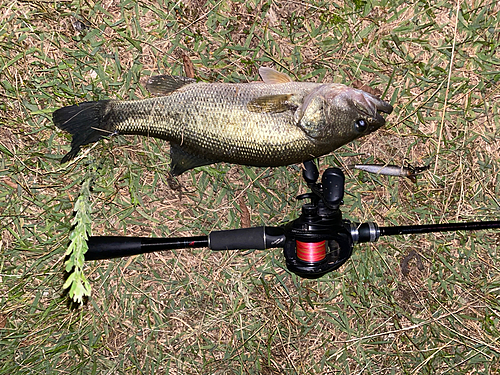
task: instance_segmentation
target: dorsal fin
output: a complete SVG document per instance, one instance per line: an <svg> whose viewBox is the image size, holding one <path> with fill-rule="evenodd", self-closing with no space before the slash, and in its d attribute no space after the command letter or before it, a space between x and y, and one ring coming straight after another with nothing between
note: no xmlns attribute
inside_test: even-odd
<svg viewBox="0 0 500 375"><path fill-rule="evenodd" d="M260 67L259 69L259 73L263 81L268 84L278 84L283 83L294 82L293 81L287 74L279 72L271 68L265 67Z"/></svg>
<svg viewBox="0 0 500 375"><path fill-rule="evenodd" d="M157 75L149 78L146 87L149 92L155 95L165 95L170 93L188 84L195 83L196 79L179 76Z"/></svg>

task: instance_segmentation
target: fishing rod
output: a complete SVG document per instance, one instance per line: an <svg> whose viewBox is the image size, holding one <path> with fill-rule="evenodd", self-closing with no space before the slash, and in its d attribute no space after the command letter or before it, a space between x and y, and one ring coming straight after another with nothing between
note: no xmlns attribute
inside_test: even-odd
<svg viewBox="0 0 500 375"><path fill-rule="evenodd" d="M209 235L171 238L128 237L124 236L94 236L87 239L88 249L85 255L85 260L109 259L159 251L178 249L201 248L207 247L214 251L248 249L265 250L275 248L282 248L288 269L299 276L312 279L320 277L342 266L351 257L354 244L378 241L381 236L385 236L466 230L500 229L500 221L473 222L383 227L372 222L356 223L343 218L340 208L343 203L345 176L340 168L328 168L318 184L319 172L313 161L304 162L303 177L311 191L296 197L300 200L310 199L309 203L303 204L301 215L296 219L282 226L272 227L265 226L217 231L212 231Z"/></svg>

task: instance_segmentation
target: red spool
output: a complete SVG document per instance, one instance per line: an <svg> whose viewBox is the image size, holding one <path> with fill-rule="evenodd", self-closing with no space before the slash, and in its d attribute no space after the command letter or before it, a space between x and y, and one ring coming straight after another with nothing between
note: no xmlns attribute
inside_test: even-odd
<svg viewBox="0 0 500 375"><path fill-rule="evenodd" d="M296 240L296 251L297 257L301 260L305 262L312 263L318 262L322 260L326 257L326 241L316 242L303 242Z"/></svg>

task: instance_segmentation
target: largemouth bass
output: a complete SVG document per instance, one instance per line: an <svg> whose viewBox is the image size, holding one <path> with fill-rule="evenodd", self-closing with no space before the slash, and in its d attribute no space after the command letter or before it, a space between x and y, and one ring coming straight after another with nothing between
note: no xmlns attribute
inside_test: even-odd
<svg viewBox="0 0 500 375"><path fill-rule="evenodd" d="M112 134L136 134L164 139L171 143L171 173L176 176L192 168L221 161L252 166L280 166L303 162L329 153L350 141L379 129L386 122L379 112L391 113L392 105L366 92L335 83L294 82L289 76L269 68L262 67L258 70L264 82L240 83L198 83L190 78L170 76L155 76L150 78L147 85L149 91L160 96L147 99L130 101L105 100L83 103L58 109L53 114L54 124L59 128L72 134L71 151L62 158L62 164L76 156L81 146L92 143Z"/></svg>

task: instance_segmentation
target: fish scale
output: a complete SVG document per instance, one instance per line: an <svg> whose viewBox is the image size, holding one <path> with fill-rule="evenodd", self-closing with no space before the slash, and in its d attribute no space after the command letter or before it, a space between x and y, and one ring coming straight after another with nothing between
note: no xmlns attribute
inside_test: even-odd
<svg viewBox="0 0 500 375"><path fill-rule="evenodd" d="M156 76L149 79L148 90L163 95L142 100L126 101L106 100L65 107L54 112L53 119L56 126L73 134L72 150L63 159L63 163L75 156L82 145L91 143L110 133L143 135L168 140L171 145L172 173L179 174L194 167L221 161L254 166L278 166L302 162L328 153L356 138L374 131L386 122L378 111L389 113L393 109L389 104L367 93L339 84L293 82L288 76L268 68L260 68L260 73L265 82L227 84L221 83L196 83L185 77Z"/></svg>

